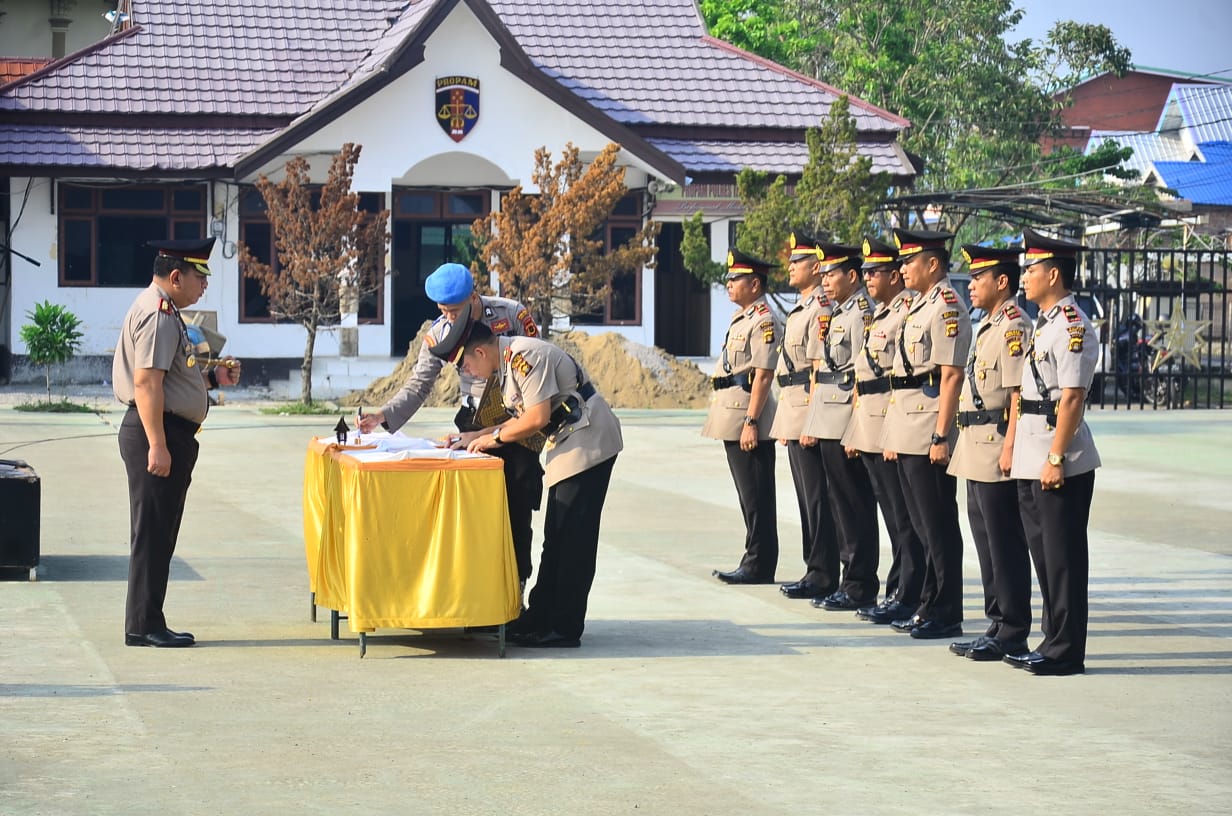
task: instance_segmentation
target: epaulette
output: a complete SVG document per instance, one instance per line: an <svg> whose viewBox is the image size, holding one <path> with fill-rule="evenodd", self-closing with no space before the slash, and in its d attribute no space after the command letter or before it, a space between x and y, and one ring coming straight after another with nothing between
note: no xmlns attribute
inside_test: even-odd
<svg viewBox="0 0 1232 816"><path fill-rule="evenodd" d="M1007 318L1018 320L1022 315L1021 311L1013 301L1007 301L1007 302L1004 308L1004 312Z"/></svg>
<svg viewBox="0 0 1232 816"><path fill-rule="evenodd" d="M941 296L944 302L951 305L959 303L959 298L954 290L950 288L945 288L941 290Z"/></svg>
<svg viewBox="0 0 1232 816"><path fill-rule="evenodd" d="M766 314L770 312L769 307L763 302L756 304L756 314Z"/></svg>
<svg viewBox="0 0 1232 816"><path fill-rule="evenodd" d="M160 297L158 307L159 311L166 314L174 314L174 309L171 303L164 298Z"/></svg>
<svg viewBox="0 0 1232 816"><path fill-rule="evenodd" d="M1065 315L1068 322L1073 323L1081 323L1081 316L1076 308L1071 304L1066 304L1063 308L1063 312Z"/></svg>
<svg viewBox="0 0 1232 816"><path fill-rule="evenodd" d="M870 307L869 301L866 296L860 295L857 301L859 309L867 311Z"/></svg>

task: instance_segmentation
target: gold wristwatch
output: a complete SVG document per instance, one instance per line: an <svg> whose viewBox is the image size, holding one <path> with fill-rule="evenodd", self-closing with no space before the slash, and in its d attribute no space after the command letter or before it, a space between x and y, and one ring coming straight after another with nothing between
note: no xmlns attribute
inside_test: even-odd
<svg viewBox="0 0 1232 816"><path fill-rule="evenodd" d="M501 431L501 427L496 427L491 433L494 442L500 443L501 441L500 437Z"/></svg>
<svg viewBox="0 0 1232 816"><path fill-rule="evenodd" d="M1061 466L1064 461L1064 455L1050 452L1047 456L1047 461L1049 465L1056 466Z"/></svg>

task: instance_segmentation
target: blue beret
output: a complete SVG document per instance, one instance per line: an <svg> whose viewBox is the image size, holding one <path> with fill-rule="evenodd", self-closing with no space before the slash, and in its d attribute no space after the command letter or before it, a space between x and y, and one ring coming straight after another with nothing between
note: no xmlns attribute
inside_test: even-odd
<svg viewBox="0 0 1232 816"><path fill-rule="evenodd" d="M425 292L430 299L439 304L457 304L469 298L472 293L474 285L472 274L466 266L458 263L444 263L425 279Z"/></svg>

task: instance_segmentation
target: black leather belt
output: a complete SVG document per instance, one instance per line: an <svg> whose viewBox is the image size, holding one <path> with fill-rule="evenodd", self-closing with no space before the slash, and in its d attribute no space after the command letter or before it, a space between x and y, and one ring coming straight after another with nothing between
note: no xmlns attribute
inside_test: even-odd
<svg viewBox="0 0 1232 816"><path fill-rule="evenodd" d="M998 424L1004 419L1004 409L1000 410L960 411L957 415L957 425L961 428L990 424Z"/></svg>
<svg viewBox="0 0 1232 816"><path fill-rule="evenodd" d="M811 371L807 370L800 370L785 374L777 375L776 381L780 387L786 387L795 385L808 384L811 378Z"/></svg>
<svg viewBox="0 0 1232 816"><path fill-rule="evenodd" d="M1056 416L1057 412L1057 402L1052 400L1033 400L1019 399L1019 416L1026 414L1048 416Z"/></svg>
<svg viewBox="0 0 1232 816"><path fill-rule="evenodd" d="M891 389L890 378L885 376L863 381L856 380L856 390L858 395L877 394L888 393Z"/></svg>
<svg viewBox="0 0 1232 816"><path fill-rule="evenodd" d="M889 376L890 387L896 390L903 389L921 388L927 385L935 386L939 384L939 379L938 372L935 370L923 375L897 376Z"/></svg>
<svg viewBox="0 0 1232 816"><path fill-rule="evenodd" d="M818 370L814 372L814 382L818 384L841 385L851 382L854 378L854 374L852 371L840 372L829 371L825 372Z"/></svg>
<svg viewBox="0 0 1232 816"><path fill-rule="evenodd" d="M738 386L742 388L747 392L751 392L751 381L748 374L740 374L715 377L712 378L712 389L716 391L730 388Z"/></svg>
<svg viewBox="0 0 1232 816"><path fill-rule="evenodd" d="M164 432L172 429L186 432L190 435L195 435L201 427L201 424L180 416L169 411L163 413ZM139 412L134 404L129 404L128 411L139 418Z"/></svg>
<svg viewBox="0 0 1232 816"><path fill-rule="evenodd" d="M571 395L552 412L548 423L542 431L549 436L556 434L564 428L580 419L580 405L595 395L596 390L589 381L578 386L578 393L583 399L579 402L577 396Z"/></svg>

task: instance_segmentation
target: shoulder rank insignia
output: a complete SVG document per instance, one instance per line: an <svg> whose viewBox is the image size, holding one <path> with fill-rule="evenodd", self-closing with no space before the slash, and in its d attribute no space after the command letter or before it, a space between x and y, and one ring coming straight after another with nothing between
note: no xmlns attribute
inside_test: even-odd
<svg viewBox="0 0 1232 816"><path fill-rule="evenodd" d="M831 307L832 304L829 298L823 293L822 293L817 296L818 304L823 307Z"/></svg>
<svg viewBox="0 0 1232 816"><path fill-rule="evenodd" d="M906 296L901 300L905 308L910 309L912 305L913 297L911 296Z"/></svg>
<svg viewBox="0 0 1232 816"><path fill-rule="evenodd" d="M862 295L858 297L857 303L859 308L866 311L870 308L870 304L868 300L865 296Z"/></svg>
<svg viewBox="0 0 1232 816"><path fill-rule="evenodd" d="M1068 304L1063 307L1063 312L1065 315L1068 322L1073 323L1081 323L1081 317L1077 310L1073 305Z"/></svg>
<svg viewBox="0 0 1232 816"><path fill-rule="evenodd" d="M958 297L955 291L949 288L945 288L941 290L941 296L944 302L951 305L958 303Z"/></svg>
<svg viewBox="0 0 1232 816"><path fill-rule="evenodd" d="M775 342L775 329L773 320L761 322L758 330L762 333L763 341L770 345Z"/></svg>
<svg viewBox="0 0 1232 816"><path fill-rule="evenodd" d="M1012 357L1022 356L1023 350L1023 329L1008 329L1005 333L1005 337L1007 350Z"/></svg>
<svg viewBox="0 0 1232 816"><path fill-rule="evenodd" d="M516 317L522 324L524 335L530 337L537 337L539 333L535 322L528 309L523 308L518 311Z"/></svg>
<svg viewBox="0 0 1232 816"><path fill-rule="evenodd" d="M506 347L503 353L503 362L507 364L511 361L513 354L512 348Z"/></svg>
<svg viewBox="0 0 1232 816"><path fill-rule="evenodd" d="M831 315L827 314L820 314L817 316L818 330L818 340L825 340L831 320Z"/></svg>
<svg viewBox="0 0 1232 816"><path fill-rule="evenodd" d="M490 324L490 328L493 334L501 334L509 331L511 327L510 321L503 317L502 319L494 321Z"/></svg>
<svg viewBox="0 0 1232 816"><path fill-rule="evenodd" d="M763 302L756 304L755 310L756 314L766 314L770 311L768 306Z"/></svg>
<svg viewBox="0 0 1232 816"><path fill-rule="evenodd" d="M171 303L164 298L159 298L158 309L161 313L171 314L175 313L171 304Z"/></svg>
<svg viewBox="0 0 1232 816"><path fill-rule="evenodd" d="M1008 300L1004 308L1004 313L1008 319L1018 319L1022 316L1020 311L1016 304Z"/></svg>
<svg viewBox="0 0 1232 816"><path fill-rule="evenodd" d="M528 376L534 366L519 352L513 354L509 362L510 368L523 376Z"/></svg>

